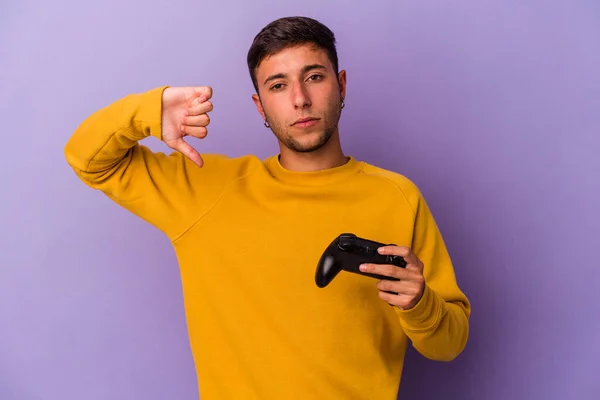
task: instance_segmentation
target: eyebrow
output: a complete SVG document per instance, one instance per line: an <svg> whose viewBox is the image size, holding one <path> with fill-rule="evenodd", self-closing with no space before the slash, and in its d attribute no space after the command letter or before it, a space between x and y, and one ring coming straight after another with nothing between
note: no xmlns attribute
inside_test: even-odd
<svg viewBox="0 0 600 400"><path fill-rule="evenodd" d="M326 67L320 64L309 64L311 65L307 65L302 68L301 73L304 74L312 70L318 69L321 70L326 70ZM282 73L278 73L267 77L263 84L264 85L265 85L269 82L276 79L283 79L287 78L287 74Z"/></svg>

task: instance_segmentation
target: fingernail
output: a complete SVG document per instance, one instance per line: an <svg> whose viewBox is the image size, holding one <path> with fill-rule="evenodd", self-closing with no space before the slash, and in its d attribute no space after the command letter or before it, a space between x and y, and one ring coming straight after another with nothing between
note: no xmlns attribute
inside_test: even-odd
<svg viewBox="0 0 600 400"><path fill-rule="evenodd" d="M363 264L362 263L359 267L360 270L362 271L366 271L367 269L367 265Z"/></svg>
<svg viewBox="0 0 600 400"><path fill-rule="evenodd" d="M379 253L384 253L385 251L385 247L379 247L378 250Z"/></svg>

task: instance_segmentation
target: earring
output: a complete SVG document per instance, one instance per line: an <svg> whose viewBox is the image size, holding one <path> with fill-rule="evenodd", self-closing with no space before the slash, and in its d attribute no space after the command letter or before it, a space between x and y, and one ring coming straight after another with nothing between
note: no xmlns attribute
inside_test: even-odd
<svg viewBox="0 0 600 400"><path fill-rule="evenodd" d="M267 121L267 120L264 121L264 125L266 128L270 128L270 126L268 122Z"/></svg>
<svg viewBox="0 0 600 400"><path fill-rule="evenodd" d="M342 98L341 106L342 110L345 106L344 98Z"/></svg>

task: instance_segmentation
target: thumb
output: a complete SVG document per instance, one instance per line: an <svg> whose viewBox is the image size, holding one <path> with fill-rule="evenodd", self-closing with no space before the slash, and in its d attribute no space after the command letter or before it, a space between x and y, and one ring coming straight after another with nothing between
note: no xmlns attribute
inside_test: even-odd
<svg viewBox="0 0 600 400"><path fill-rule="evenodd" d="M182 138L179 138L173 146L173 148L181 153L195 164L200 168L204 167L203 166L203 160L199 153L189 144Z"/></svg>

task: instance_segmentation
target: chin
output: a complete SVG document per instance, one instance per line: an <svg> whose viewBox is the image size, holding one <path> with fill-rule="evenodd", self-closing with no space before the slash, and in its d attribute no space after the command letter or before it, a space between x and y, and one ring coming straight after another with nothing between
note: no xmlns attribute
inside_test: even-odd
<svg viewBox="0 0 600 400"><path fill-rule="evenodd" d="M303 137L299 138L288 137L287 140L282 141L286 147L296 152L305 153L314 152L322 148L330 139L332 135L326 132L321 131L305 135Z"/></svg>

